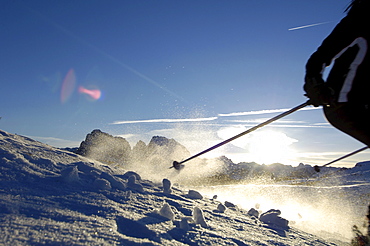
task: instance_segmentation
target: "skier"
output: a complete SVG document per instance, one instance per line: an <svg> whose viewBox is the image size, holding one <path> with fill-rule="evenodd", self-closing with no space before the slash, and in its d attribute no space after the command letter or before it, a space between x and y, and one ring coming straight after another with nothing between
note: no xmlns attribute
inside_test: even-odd
<svg viewBox="0 0 370 246"><path fill-rule="evenodd" d="M329 35L311 56L306 65L306 71L304 89L312 105L317 106L323 105L324 115L330 123L338 129L346 133L370 147L370 72L368 43L370 39L370 0L353 0L345 11L347 14L337 25ZM329 66L332 60L336 60L325 82L322 76L324 67Z"/></svg>

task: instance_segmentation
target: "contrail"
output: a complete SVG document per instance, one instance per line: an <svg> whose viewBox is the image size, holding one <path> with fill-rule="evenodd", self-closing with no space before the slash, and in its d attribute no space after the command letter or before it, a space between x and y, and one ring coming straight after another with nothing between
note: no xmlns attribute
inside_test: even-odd
<svg viewBox="0 0 370 246"><path fill-rule="evenodd" d="M332 22L330 21L328 22L324 22L312 24L301 26L296 27L288 29L288 31L290 31L306 28L316 26L326 24Z"/></svg>
<svg viewBox="0 0 370 246"><path fill-rule="evenodd" d="M110 124L116 125L119 124L126 124L145 123L167 123L186 122L191 122L208 121L212 121L217 119L217 117L210 117L206 118L197 118L179 119L152 119L144 120L126 121L116 121Z"/></svg>

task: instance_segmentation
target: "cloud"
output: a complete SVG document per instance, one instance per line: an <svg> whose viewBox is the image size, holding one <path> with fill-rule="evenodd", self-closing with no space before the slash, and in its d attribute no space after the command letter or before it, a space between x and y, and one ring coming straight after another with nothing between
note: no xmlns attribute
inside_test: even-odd
<svg viewBox="0 0 370 246"><path fill-rule="evenodd" d="M231 113L219 114L215 117L198 118L194 118L172 119L147 119L143 120L121 121L115 121L112 123L108 123L111 125L127 124L148 123L169 123L190 122L212 121L219 119L219 117L227 117L240 116L255 115L259 115L275 113L282 113L287 111L291 109L289 109L283 108L285 109L277 109L261 110L242 112L235 112ZM244 121L238 121L241 123L251 123L260 121L260 119L254 119L256 120ZM299 110L309 110L320 109L317 107L309 107L307 108L303 108Z"/></svg>
<svg viewBox="0 0 370 246"><path fill-rule="evenodd" d="M301 162L303 163L307 163L311 165L317 165L321 166L326 164L338 158L347 154L349 153L341 151L334 152L336 151L324 151L320 152L298 152L295 154L295 158ZM354 161L355 162L355 163L362 160L360 159L353 161L356 159L345 159L340 161L336 163L334 163L330 166L336 166L334 165L339 164L340 166L353 165Z"/></svg>
<svg viewBox="0 0 370 246"><path fill-rule="evenodd" d="M261 110L242 112L238 112L222 114L218 114L219 117L228 117L239 116L254 115L258 115L276 113L282 113L287 111L291 109L288 108L284 108L286 109L279 109L265 110ZM307 108L303 108L299 110L312 110L319 109L319 107L309 107Z"/></svg>
<svg viewBox="0 0 370 246"><path fill-rule="evenodd" d="M235 120L225 120L225 122L240 123L260 123L264 122L269 119L267 118L255 118L257 119ZM279 120L279 121L275 123L294 124L306 124L306 122L305 121L291 120Z"/></svg>
<svg viewBox="0 0 370 246"><path fill-rule="evenodd" d="M77 147L79 146L81 142L63 139L52 137L47 137L31 136L27 136L29 137L36 140L49 145L56 147L64 148L65 147Z"/></svg>
<svg viewBox="0 0 370 246"><path fill-rule="evenodd" d="M301 121L278 121L270 124L268 125L278 128L276 127L283 128L331 128L332 126L328 123L319 123L311 124L307 122ZM245 126L253 126L257 124L260 124L268 120L263 118L263 119L243 120L229 120L225 122L227 122L242 124Z"/></svg>
<svg viewBox="0 0 370 246"><path fill-rule="evenodd" d="M119 134L121 135L116 135L117 137L121 137L126 139L136 137L136 134Z"/></svg>
<svg viewBox="0 0 370 246"><path fill-rule="evenodd" d="M146 123L169 123L188 122L193 122L208 121L212 121L218 119L218 117L209 117L207 118L194 118L176 119L151 119L143 120L125 121L116 121L110 124L116 125L121 124L127 124Z"/></svg>

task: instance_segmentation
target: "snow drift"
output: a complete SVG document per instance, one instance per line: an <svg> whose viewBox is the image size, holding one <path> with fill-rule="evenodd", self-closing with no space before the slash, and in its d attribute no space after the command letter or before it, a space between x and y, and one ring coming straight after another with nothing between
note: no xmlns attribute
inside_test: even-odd
<svg viewBox="0 0 370 246"><path fill-rule="evenodd" d="M189 190L172 184L170 179L166 179L161 182L155 182L143 179L138 173L124 170L120 167L110 166L67 151L57 149L25 137L0 131L0 244L29 245L162 245L337 245L342 243L333 243L291 227L288 221L280 216L278 208L266 211L261 216L255 207L248 211L239 208L231 202L220 203L216 195L211 199L204 196L195 190Z"/></svg>

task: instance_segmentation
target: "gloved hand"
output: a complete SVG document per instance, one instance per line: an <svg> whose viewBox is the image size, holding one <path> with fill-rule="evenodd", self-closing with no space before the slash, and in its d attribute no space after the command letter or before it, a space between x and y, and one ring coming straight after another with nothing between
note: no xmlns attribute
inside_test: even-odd
<svg viewBox="0 0 370 246"><path fill-rule="evenodd" d="M313 106L317 107L321 105L327 106L328 105L333 105L334 103L334 91L332 88L328 87L324 80L323 80L321 76L310 76L306 75L305 78L304 90L306 91L306 96L310 99L309 101Z"/></svg>

